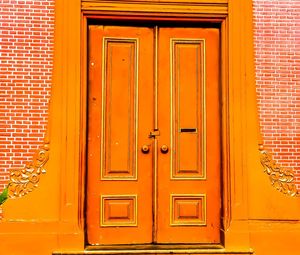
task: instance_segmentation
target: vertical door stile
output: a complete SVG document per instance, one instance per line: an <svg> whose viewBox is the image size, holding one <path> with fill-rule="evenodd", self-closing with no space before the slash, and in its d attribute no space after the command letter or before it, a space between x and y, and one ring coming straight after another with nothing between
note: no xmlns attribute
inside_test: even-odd
<svg viewBox="0 0 300 255"><path fill-rule="evenodd" d="M158 207L158 196L157 181L158 183L157 174L158 167L157 165L158 143L156 137L154 140L154 152L153 156L154 160L153 167L153 242L156 243L157 241L157 227ZM158 28L156 25L154 28L154 130L158 130L158 38Z"/></svg>

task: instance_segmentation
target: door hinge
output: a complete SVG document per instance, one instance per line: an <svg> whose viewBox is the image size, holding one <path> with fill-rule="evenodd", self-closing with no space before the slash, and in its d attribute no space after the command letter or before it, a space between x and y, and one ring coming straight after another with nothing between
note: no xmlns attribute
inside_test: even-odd
<svg viewBox="0 0 300 255"><path fill-rule="evenodd" d="M160 131L158 129L154 129L154 130L150 132L149 137L150 138L155 138L155 137L160 135Z"/></svg>

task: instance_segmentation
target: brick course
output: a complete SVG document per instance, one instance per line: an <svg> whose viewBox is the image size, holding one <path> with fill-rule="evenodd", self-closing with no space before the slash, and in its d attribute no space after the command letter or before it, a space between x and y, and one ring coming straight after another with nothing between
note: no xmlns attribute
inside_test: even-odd
<svg viewBox="0 0 300 255"><path fill-rule="evenodd" d="M254 37L256 69L256 81L258 99L260 122L265 147L271 152L278 163L285 167L294 168L297 177L296 181L300 185L300 81L300 0L254 0Z"/></svg>
<svg viewBox="0 0 300 255"><path fill-rule="evenodd" d="M13 168L20 168L30 161L34 152L36 151L43 141L47 120L48 103L51 86L51 77L53 61L54 2L54 0L2 0L0 3L0 25L1 29L0 34L0 81L1 79L0 88L0 191L7 182L9 170Z"/></svg>

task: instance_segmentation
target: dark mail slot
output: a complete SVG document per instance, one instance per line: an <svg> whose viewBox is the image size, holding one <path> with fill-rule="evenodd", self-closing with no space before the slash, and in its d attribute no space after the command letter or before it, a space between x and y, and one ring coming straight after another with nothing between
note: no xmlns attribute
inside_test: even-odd
<svg viewBox="0 0 300 255"><path fill-rule="evenodd" d="M182 128L181 127L180 132L195 132L198 130L195 128Z"/></svg>

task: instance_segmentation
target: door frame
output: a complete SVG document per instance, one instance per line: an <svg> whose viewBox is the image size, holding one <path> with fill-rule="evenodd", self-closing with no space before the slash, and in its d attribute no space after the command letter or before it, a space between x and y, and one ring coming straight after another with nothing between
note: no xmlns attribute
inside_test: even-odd
<svg viewBox="0 0 300 255"><path fill-rule="evenodd" d="M228 138L229 134L227 129L229 116L228 92L228 82L226 78L228 74L228 66L225 52L227 52L226 37L228 33L227 29L228 25L228 16L219 14L212 17L205 17L199 16L191 17L190 15L180 14L169 16L162 13L157 13L154 15L142 15L142 12L130 12L125 15L121 13L113 11L108 12L100 10L92 11L83 11L82 28L82 33L81 37L83 54L82 55L82 66L81 97L82 139L83 143L87 148L87 143L85 134L87 133L87 119L88 77L88 58L87 54L88 50L88 24L99 25L106 24L111 25L115 22L123 21L132 23L143 26L143 22L147 22L147 24L153 25L176 22L175 27L179 25L190 25L196 27L219 27L220 35L220 52L219 56L220 80L220 101L221 110L220 114L221 138L221 178L220 182L221 188L221 200L222 206L220 222L220 237L221 241L220 245L213 244L208 247L224 247L224 242L225 238L224 231L229 228L231 215L230 204L230 188L228 180L230 179L228 164L229 160L228 155L229 147ZM88 170L86 160L86 149L83 148L85 157L81 158L84 166L82 169L82 177L84 180ZM86 192L87 188L87 181L82 189ZM85 226L85 240L87 240L87 231ZM192 247L199 247L204 246L200 244ZM87 205L85 199L84 206L85 210ZM138 247L136 244L132 246ZM87 247L90 247L87 243Z"/></svg>
<svg viewBox="0 0 300 255"><path fill-rule="evenodd" d="M57 251L69 249L81 251L85 249L85 193L86 151L87 75L86 42L87 25L90 20L102 22L106 20L128 20L143 22L147 20L179 22L218 23L221 28L221 62L222 110L222 168L223 173L222 184L223 196L222 237L221 248L227 252L249 252L250 240L248 222L248 186L247 173L259 166L259 161L249 159L249 155L256 156L259 134L257 118L247 112L257 114L252 38L252 1L228 0L170 0L159 1L155 0L136 1L128 0L117 1L101 0L56 0L56 25L53 81L49 124L51 148L48 166L53 172L53 181L59 190L59 202L57 206L59 227ZM252 134L247 133L247 128L253 130Z"/></svg>
<svg viewBox="0 0 300 255"><path fill-rule="evenodd" d="M88 41L89 36L88 33L88 28L89 24L95 26L104 24L108 26L136 26L150 28L148 27L153 27L153 32L156 25L160 28L168 27L172 27L181 29L182 27L205 28L211 28L218 29L220 36L221 34L221 22L215 21L212 23L208 23L207 20L203 21L202 19L196 18L192 20L188 20L184 17L169 17L158 21L152 17L143 17L133 20L131 16L128 15L124 16L117 15L112 18L111 16L107 17L103 15L86 15L84 28L87 28L82 34L84 42L86 46L83 63L84 69L82 72L86 74L87 78L83 82L82 90L83 94L82 103L84 107L88 106L88 89L89 84L88 77L90 65L88 58L89 49L86 47L92 47ZM226 194L223 188L228 188L225 180L222 181L222 172L224 172L224 178L227 174L224 163L221 161L220 172L220 192L219 196L221 201L222 206L219 219L220 227L217 228L219 232L220 242L216 242L209 244L205 243L205 246L214 247L223 247L222 239L224 240L223 230L224 222L220 219L224 219L223 213L225 204L223 202L223 198L222 194ZM226 136L222 130L222 114L226 112L226 107L223 107L219 113L220 119L219 118L220 131L219 135L221 144L219 153L227 150L226 146L221 138ZM220 90L220 100L218 103L218 108L227 103L220 101L222 100L221 93L226 89L222 87L221 80L221 73L218 74L218 87ZM184 247L204 247L200 240L199 243L186 243ZM220 69L221 63L221 47L219 47L218 58L219 66L215 67ZM131 246L138 247L148 247L153 246L152 244L144 245L135 244ZM83 122L87 124L84 127L88 134L88 119L86 118ZM165 246L170 246L171 244L163 244L159 243L154 245L161 247ZM172 243L172 247L182 247L181 244ZM99 245L99 249L102 247L114 246L111 244L106 244L104 245ZM86 226L85 240L88 240L88 231ZM87 241L86 242L88 248L95 249L94 245L89 245ZM86 193L88 190L88 181L86 181L85 188ZM87 176L89 170L86 165L85 176ZM84 118L89 115L88 109L84 110L88 113L82 117ZM154 153L158 153L158 149L153 147ZM171 21L177 21L175 25L170 24ZM221 45L221 38L219 37L218 45ZM87 198L85 201L85 209L87 209ZM85 157L86 163L87 166L88 156ZM225 157L223 156L219 155L220 159ZM88 148L88 141L86 141L86 145ZM126 24L124 21L130 22ZM225 172L221 170L225 168ZM120 247L125 245L117 245ZM148 22L145 24L141 22ZM149 132L152 131L150 127ZM89 153L87 150L86 154ZM102 45L99 49L101 49Z"/></svg>

